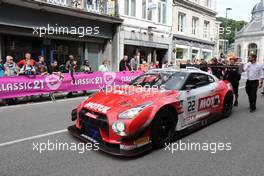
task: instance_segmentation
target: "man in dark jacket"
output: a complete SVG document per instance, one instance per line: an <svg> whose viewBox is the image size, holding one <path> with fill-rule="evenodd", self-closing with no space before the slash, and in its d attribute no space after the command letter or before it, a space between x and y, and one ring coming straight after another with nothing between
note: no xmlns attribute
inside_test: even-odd
<svg viewBox="0 0 264 176"><path fill-rule="evenodd" d="M207 62L203 59L201 59L200 68L202 71L208 72L208 67Z"/></svg>
<svg viewBox="0 0 264 176"><path fill-rule="evenodd" d="M222 64L217 61L217 58L213 58L212 60L212 64L210 65L213 76L214 75L219 79L223 79L223 69L224 68L220 67L224 65Z"/></svg>
<svg viewBox="0 0 264 176"><path fill-rule="evenodd" d="M224 80L228 80L232 85L234 94L235 95L235 99L234 106L238 106L238 96L239 82L241 78L241 75L239 71L239 67L240 66L236 65L237 59L236 57L230 57L229 60L229 66L234 66L232 67L226 68L224 76Z"/></svg>
<svg viewBox="0 0 264 176"><path fill-rule="evenodd" d="M130 68L128 60L128 56L125 55L124 57L120 62L119 67L119 71L130 71Z"/></svg>

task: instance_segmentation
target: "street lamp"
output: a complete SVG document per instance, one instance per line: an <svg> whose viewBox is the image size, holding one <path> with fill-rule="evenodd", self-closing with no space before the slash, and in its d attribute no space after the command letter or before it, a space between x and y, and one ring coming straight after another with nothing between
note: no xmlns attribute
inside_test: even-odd
<svg viewBox="0 0 264 176"><path fill-rule="evenodd" d="M228 20L227 16L228 18L228 11L233 9L231 8L226 8L226 19L225 17L226 22L224 32L224 54L227 54L227 50L228 44L226 41L227 35L226 37L226 32Z"/></svg>

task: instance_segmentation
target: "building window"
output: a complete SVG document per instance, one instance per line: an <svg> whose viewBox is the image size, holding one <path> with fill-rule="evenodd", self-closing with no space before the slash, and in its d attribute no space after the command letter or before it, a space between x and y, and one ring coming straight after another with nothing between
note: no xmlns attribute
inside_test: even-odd
<svg viewBox="0 0 264 176"><path fill-rule="evenodd" d="M184 32L185 29L183 28L185 28L186 14L180 13L178 15L178 31L180 32Z"/></svg>
<svg viewBox="0 0 264 176"><path fill-rule="evenodd" d="M124 0L124 13L125 15L129 15L129 0Z"/></svg>
<svg viewBox="0 0 264 176"><path fill-rule="evenodd" d="M167 5L167 0L158 0L158 23L166 24L167 22L167 7L168 3Z"/></svg>
<svg viewBox="0 0 264 176"><path fill-rule="evenodd" d="M192 60L197 59L198 59L199 50L195 49L192 49Z"/></svg>
<svg viewBox="0 0 264 176"><path fill-rule="evenodd" d="M99 13L100 11L100 6L103 4L99 4L101 3L97 0L87 0L86 3L86 7L87 11L92 12Z"/></svg>
<svg viewBox="0 0 264 176"><path fill-rule="evenodd" d="M194 35L198 35L198 31L199 25L198 27L199 22L199 18L195 17L193 17L192 20L192 34Z"/></svg>
<svg viewBox="0 0 264 176"><path fill-rule="evenodd" d="M136 0L124 0L124 14L130 16L134 16L135 18L136 14Z"/></svg>
<svg viewBox="0 0 264 176"><path fill-rule="evenodd" d="M131 0L131 16L136 16L136 0Z"/></svg>
<svg viewBox="0 0 264 176"><path fill-rule="evenodd" d="M67 0L53 1L55 0L47 0L47 3L55 5L64 6L69 6L69 2L68 4Z"/></svg>
<svg viewBox="0 0 264 176"><path fill-rule="evenodd" d="M163 6L162 11L162 23L165 24L167 23L167 3L165 2L163 2L162 5Z"/></svg>
<svg viewBox="0 0 264 176"><path fill-rule="evenodd" d="M176 59L183 59L187 60L188 58L188 49L186 48L176 48Z"/></svg>
<svg viewBox="0 0 264 176"><path fill-rule="evenodd" d="M147 14L147 19L152 21L153 17L153 10L155 9L154 4L152 1L153 0L148 0L148 5L146 6L148 6L147 10L148 16Z"/></svg>
<svg viewBox="0 0 264 176"><path fill-rule="evenodd" d="M142 0L142 18L145 19L146 19L147 5L147 4L146 0Z"/></svg>
<svg viewBox="0 0 264 176"><path fill-rule="evenodd" d="M153 14L151 10L149 10L148 13L148 20L152 21L152 18Z"/></svg>
<svg viewBox="0 0 264 176"><path fill-rule="evenodd" d="M208 21L204 21L204 33L203 37L207 39L209 38L210 26L210 22Z"/></svg>
<svg viewBox="0 0 264 176"><path fill-rule="evenodd" d="M158 23L161 23L162 13L161 12L162 10L161 6L161 2L158 2Z"/></svg>
<svg viewBox="0 0 264 176"><path fill-rule="evenodd" d="M237 55L240 59L241 57L241 45L238 45L237 48Z"/></svg>
<svg viewBox="0 0 264 176"><path fill-rule="evenodd" d="M202 59L209 60L212 58L212 52L210 51L203 51L202 54Z"/></svg>
<svg viewBox="0 0 264 176"><path fill-rule="evenodd" d="M163 24L167 24L167 13L168 5L167 0L142 0L142 18L145 19L156 22ZM155 10L155 14L154 12Z"/></svg>
<svg viewBox="0 0 264 176"><path fill-rule="evenodd" d="M211 0L205 0L205 3L206 7L211 7Z"/></svg>

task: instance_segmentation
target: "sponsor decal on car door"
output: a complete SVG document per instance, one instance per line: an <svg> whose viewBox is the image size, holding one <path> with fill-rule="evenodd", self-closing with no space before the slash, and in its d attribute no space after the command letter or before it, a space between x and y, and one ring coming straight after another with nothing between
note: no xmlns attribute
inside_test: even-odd
<svg viewBox="0 0 264 176"><path fill-rule="evenodd" d="M215 95L215 90L214 92L215 87L213 83L201 87L195 88L189 91L183 91L183 93L182 97L184 97L183 105L184 109L184 112L182 116L181 123L181 128L185 128L190 126L196 123L201 119L209 115L211 111L211 108L217 106L218 102L219 96Z"/></svg>

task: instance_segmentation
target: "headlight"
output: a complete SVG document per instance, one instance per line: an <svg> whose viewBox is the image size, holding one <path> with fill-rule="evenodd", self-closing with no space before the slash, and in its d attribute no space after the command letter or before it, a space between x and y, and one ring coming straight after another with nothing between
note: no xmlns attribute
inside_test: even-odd
<svg viewBox="0 0 264 176"><path fill-rule="evenodd" d="M120 116L117 116L121 119L132 119L136 116L145 108L151 105L152 103L153 102L149 102L145 103L134 108L128 110L118 115Z"/></svg>

